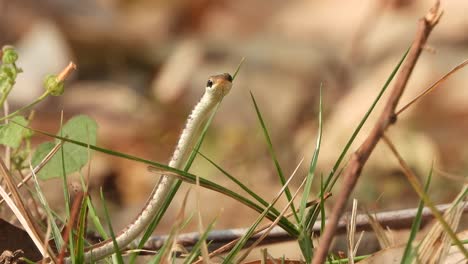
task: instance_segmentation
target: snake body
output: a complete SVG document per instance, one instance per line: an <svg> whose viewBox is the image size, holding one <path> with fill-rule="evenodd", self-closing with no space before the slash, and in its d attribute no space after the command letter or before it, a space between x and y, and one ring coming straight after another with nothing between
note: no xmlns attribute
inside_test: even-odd
<svg viewBox="0 0 468 264"><path fill-rule="evenodd" d="M180 136L179 140L169 163L170 167L181 169L187 157L191 150L194 140L197 136L201 125L207 118L214 108L219 104L226 94L228 94L232 86L232 76L227 73L211 76L208 80L204 94L189 116L184 129ZM116 237L117 244L119 248L125 247L139 236L147 227L155 215L160 209L165 198L169 193L173 184L178 180L174 177L162 175L160 181L154 188L149 199L136 219L120 232ZM96 261L106 257L114 253L115 249L112 240L106 240L87 249L84 255L85 262ZM71 263L71 258L66 258L65 263Z"/></svg>

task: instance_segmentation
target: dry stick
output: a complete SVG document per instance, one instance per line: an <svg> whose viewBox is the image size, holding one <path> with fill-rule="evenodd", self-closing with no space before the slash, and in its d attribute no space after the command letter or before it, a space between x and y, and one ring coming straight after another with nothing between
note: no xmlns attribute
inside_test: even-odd
<svg viewBox="0 0 468 264"><path fill-rule="evenodd" d="M343 173L343 186L341 190L338 194L336 202L333 208L318 247L313 259L313 264L320 264L324 262L337 227L338 222L344 210L349 197L361 173L362 168L387 128L396 121L395 110L404 89L425 44L432 30L438 22L442 13L439 9L440 2L438 0L426 16L419 21L419 27L414 41L410 49L405 62L395 83L393 89L382 113L370 134L357 151L351 157L349 165Z"/></svg>
<svg viewBox="0 0 468 264"><path fill-rule="evenodd" d="M457 237L455 233L439 211L435 207L433 203L424 192L422 187L417 178L406 163L398 152L395 147L389 139L384 135L383 139L386 144L397 159L405 175L413 188L419 196L429 208L439 222L450 237L455 245L459 248L461 253L468 259L468 251L460 242Z"/></svg>
<svg viewBox="0 0 468 264"><path fill-rule="evenodd" d="M417 213L417 208L399 210L375 213L374 216L380 224L393 230L409 229ZM241 229L216 230L211 232L206 239L213 242L209 245L215 248L221 244L223 245L211 253L210 257L223 253L232 247L231 242L227 243L226 241L232 241L237 239L245 233L247 229L239 228ZM281 228L276 227L261 244L268 244L296 240ZM178 244L186 248L189 248L196 244L201 235L198 232L180 234L176 239ZM154 251L159 250L166 240L168 236L154 236L149 239L143 248ZM372 231L367 214L358 214L356 220L356 232L368 231ZM433 215L428 207L424 207L421 217L422 219L421 227L423 227L433 219ZM346 231L347 217L342 217L338 223L337 234L344 234ZM450 208L450 204L443 204L435 206L442 214ZM313 233L319 234L321 227L321 221L317 221L312 228ZM268 223L258 231L262 231L272 224ZM468 203L464 208L464 213L468 213ZM289 213L284 217L290 217L293 213ZM237 243L237 240L232 243ZM312 202L319 202L319 200Z"/></svg>

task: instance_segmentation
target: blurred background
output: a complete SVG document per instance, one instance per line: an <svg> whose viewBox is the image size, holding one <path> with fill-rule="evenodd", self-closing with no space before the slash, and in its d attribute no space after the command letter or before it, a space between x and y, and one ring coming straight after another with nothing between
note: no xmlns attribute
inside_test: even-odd
<svg viewBox="0 0 468 264"><path fill-rule="evenodd" d="M46 74L58 73L72 60L79 67L67 82L64 96L46 100L37 107L33 127L56 133L62 109L66 120L77 114L86 114L97 120L99 126L98 145L163 163L168 162L188 114L203 93L207 78L215 73L234 72L242 57L246 58L230 94L225 98L201 151L269 201L281 187L249 94L253 93L259 104L284 173L289 176L303 157L294 189L307 172L316 141L319 89L322 83L324 126L318 174L327 175L353 131L413 39L419 18L426 14L433 2L404 0L297 1L149 0L41 0L0 0L0 45L14 44L21 55L18 66L24 69L9 99L10 107L15 109L32 101L42 93L42 80ZM431 198L438 203L450 202L459 190L461 177L466 182L468 167L468 72L464 68L431 94L402 114L388 133L402 155L421 179L425 179L433 163L436 172L430 191ZM444 15L432 34L411 78L401 102L401 106L466 58L468 53L468 1L442 1ZM159 176L148 172L145 165L95 153L92 162L90 186L93 193L103 186L108 201L112 201L114 229L121 229L138 214ZM363 208L375 211L416 207L418 200L386 146L379 144L365 168L353 195ZM218 216L216 229L246 227L255 220L256 213L234 201L210 191L201 193L202 212L206 223ZM191 171L230 188L235 188L223 175L202 158L198 158ZM185 184L156 232L167 233L179 208L184 193L189 188ZM49 198L57 209L63 208L61 186L57 180L42 182ZM355 150L367 135L377 117L373 114L351 148ZM195 199L190 199L188 210L195 211ZM196 230L194 221L185 231ZM38 136L35 144L46 139ZM318 181L311 200L318 190Z"/></svg>

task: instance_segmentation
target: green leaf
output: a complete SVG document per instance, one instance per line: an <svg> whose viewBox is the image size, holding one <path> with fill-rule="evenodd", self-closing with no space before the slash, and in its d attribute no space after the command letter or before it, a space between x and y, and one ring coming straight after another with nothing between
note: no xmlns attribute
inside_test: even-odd
<svg viewBox="0 0 468 264"><path fill-rule="evenodd" d="M0 127L0 144L1 144L14 148L18 148L20 144L26 130L23 126L28 126L28 121L22 116L16 116L11 119L15 122L11 122L5 125ZM18 123L22 125L22 126L21 126L15 123Z"/></svg>
<svg viewBox="0 0 468 264"><path fill-rule="evenodd" d="M85 147L67 142L63 144L64 166L62 164L62 158L58 155L54 155L51 159L38 174L39 178L44 179L48 179L62 176L62 168L65 167L65 172L67 175L81 169L88 161L88 149ZM82 115L73 118L66 123L58 134L68 139L84 142L86 142L91 145L96 145L97 123L89 117ZM48 142L39 145L32 158L32 162L34 166L38 165L43 158L49 153L54 146L60 142L60 140L56 139L56 143Z"/></svg>

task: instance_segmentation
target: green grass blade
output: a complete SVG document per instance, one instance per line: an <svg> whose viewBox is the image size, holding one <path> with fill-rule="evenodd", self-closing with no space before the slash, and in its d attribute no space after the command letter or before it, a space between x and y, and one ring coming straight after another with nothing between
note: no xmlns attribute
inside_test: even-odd
<svg viewBox="0 0 468 264"><path fill-rule="evenodd" d="M74 238L72 234L70 234L70 241L69 245L70 249L71 257L74 263L84 263L85 241L84 236L85 238L86 228L86 217L87 211L86 204L83 199L80 212L78 222L79 220L78 233L76 237L75 237ZM76 251L75 253L74 247L76 247ZM76 238L76 246L75 243L75 239Z"/></svg>
<svg viewBox="0 0 468 264"><path fill-rule="evenodd" d="M325 194L324 188L325 188L323 180L323 175L321 175L321 182L320 203L319 205L321 217L321 233L322 235L325 229L326 219L326 214L324 204L325 200L324 199L324 192Z"/></svg>
<svg viewBox="0 0 468 264"><path fill-rule="evenodd" d="M244 58L243 56L235 71L233 75L232 76L232 77L233 82L236 78L239 72L242 65L245 60L245 56Z"/></svg>
<svg viewBox="0 0 468 264"><path fill-rule="evenodd" d="M91 200L88 196L86 196L86 200L87 206L89 210L89 216L95 227L100 236L105 240L107 240L109 237L101 223L94 206Z"/></svg>
<svg viewBox="0 0 468 264"><path fill-rule="evenodd" d="M318 126L318 130L316 144L309 168L309 171L307 176L307 180L304 188L304 192L301 199L299 211L299 217L301 220L301 224L303 227L305 226L306 206L312 186L313 181L314 179L315 171L317 163L320 150L322 135L322 92L321 94L322 88L322 84L320 87L319 105L318 122L319 122Z"/></svg>
<svg viewBox="0 0 468 264"><path fill-rule="evenodd" d="M305 229L304 228L302 232L301 230L301 234L298 239L298 243L305 261L305 263L311 263L313 255L313 243L311 238L307 233Z"/></svg>
<svg viewBox="0 0 468 264"><path fill-rule="evenodd" d="M279 163L270 138L269 134L257 103L254 96L252 92L250 92L251 98L253 102L257 116L257 117L259 121L268 146L269 152L274 162L281 184L284 185L286 181L283 172ZM297 222L300 222L300 220L295 209L294 204L291 204L291 209ZM293 198L290 191L288 187L285 189L285 193L288 200L289 201Z"/></svg>
<svg viewBox="0 0 468 264"><path fill-rule="evenodd" d="M68 190L68 182L65 167L64 151L63 144L60 148L61 157L62 161L62 182L63 188L66 213L67 218L70 218L70 196ZM60 127L59 132L60 130L60 136L63 136L63 130L62 132L63 124L63 114L61 117L60 123Z"/></svg>
<svg viewBox="0 0 468 264"><path fill-rule="evenodd" d="M165 262L162 258L166 255L167 251L171 249L170 248L174 239L174 230L172 230L169 235L167 239L163 245L159 250L158 252L148 263L152 264L161 263L165 263Z"/></svg>
<svg viewBox="0 0 468 264"><path fill-rule="evenodd" d="M202 245L203 241L205 241L208 236L209 233L213 228L216 221L216 219L215 219L208 225L206 230L199 238L197 242L192 249L190 253L186 258L183 263L185 264L189 264L195 261L195 260L200 254L200 249Z"/></svg>
<svg viewBox="0 0 468 264"><path fill-rule="evenodd" d="M177 223L172 227L170 232L162 247L160 248L158 252L148 263L156 264L157 263L165 263L166 261L162 259L167 255L167 251L170 250L173 244L175 238L179 230L183 229L187 224L191 221L193 214L187 218L183 223ZM185 204L186 202L187 201L182 202ZM175 220L178 221L180 220Z"/></svg>
<svg viewBox="0 0 468 264"><path fill-rule="evenodd" d="M411 227L411 231L401 260L401 264L408 264L412 262L413 258L413 248L412 244L415 238L418 231L419 231L422 219L422 213L424 206L424 201L421 199L419 202L417 212L414 220ZM427 193L432 178L433 168L432 166L424 187L424 192Z"/></svg>
<svg viewBox="0 0 468 264"><path fill-rule="evenodd" d="M310 194L315 174L315 171L320 150L322 135L322 96L321 92L322 86L320 86L319 107L319 115L318 119L319 121L317 137L316 144L309 168L309 171L307 176L303 194L301 199L299 211L300 225L300 235L298 239L298 243L306 263L310 263L312 261L313 253L312 249L313 247L313 242L311 238L311 235L307 228L306 209L307 202Z"/></svg>
<svg viewBox="0 0 468 264"><path fill-rule="evenodd" d="M102 189L101 187L100 192L100 196L102 201L105 214L105 218L107 223L109 227L109 231L114 247L114 256L116 256L116 258L115 258L118 264L123 264L124 262L121 254L120 249L116 240L114 231L113 230L111 220L106 203Z"/></svg>
<svg viewBox="0 0 468 264"><path fill-rule="evenodd" d="M221 193L238 201L256 211L262 213L264 209L263 207L246 198L242 195L216 183L201 177L199 179L200 186ZM287 218L282 217L279 225L289 233L293 236L297 236L298 232L292 223L286 219ZM196 176L186 172L180 171L174 174L178 177L182 177L184 181L194 185L196 181ZM267 214L267 218L273 221L276 217L276 215L270 212Z"/></svg>
<svg viewBox="0 0 468 264"><path fill-rule="evenodd" d="M351 145L354 141L358 134L377 104L380 100L384 93L395 76L406 57L409 51L409 47L402 57L399 62L393 70L392 72L381 89L379 93L362 119L354 131L352 135L345 146L338 159L334 165L329 175L325 184L326 190L330 191L333 186L328 186L329 182L330 182L345 156Z"/></svg>
<svg viewBox="0 0 468 264"><path fill-rule="evenodd" d="M349 263L349 259L347 258L340 259L342 258L335 260L329 260L326 262L324 263L329 264L344 264ZM372 255L361 255L363 256L358 256L354 257L355 262L356 261L359 261L367 258L371 256Z"/></svg>
<svg viewBox="0 0 468 264"><path fill-rule="evenodd" d="M265 206L265 207L269 205L265 200L258 195L252 190L246 186L241 182L218 165L216 163L200 152L198 154L208 161L211 164L222 173L241 188L242 189L250 195L261 204ZM279 211L274 207L271 207L271 212L276 215L279 215Z"/></svg>
<svg viewBox="0 0 468 264"><path fill-rule="evenodd" d="M279 199L281 195L288 187L289 182L291 181L292 177L283 185L283 186L279 193L273 200L269 205L269 206L265 208L257 218L256 220L246 232L239 240L229 253L225 258L222 263L225 264L235 263L234 259L240 251L245 245L250 237L254 234L255 230L261 222L268 214L269 211ZM292 206L292 203L290 199L290 203Z"/></svg>
<svg viewBox="0 0 468 264"><path fill-rule="evenodd" d="M179 175L194 180L196 176L187 172L170 167L166 165L124 153L103 148L93 145L78 141L65 138L48 133L40 130L34 129L26 127L39 134L41 134L61 140L81 146L89 148L99 152L118 157L138 162L152 166L174 174ZM225 192L233 198L242 202L244 202L250 207L261 212L263 208L245 199L244 197L233 192ZM298 235L298 231L294 226L290 225L290 221L286 220L287 221L280 221L280 226L291 235L295 237ZM208 184L206 180L200 177L200 184ZM218 185L214 185L219 189L223 191L227 189ZM178 181L173 188L179 187L182 181ZM173 192L170 194L174 194Z"/></svg>
<svg viewBox="0 0 468 264"><path fill-rule="evenodd" d="M350 147L359 133L370 115L373 111L391 82L400 68L407 55L410 49L408 48L390 75L387 79L385 83L369 108L352 134L334 165L327 178L325 182L325 191L330 192L334 186L334 183L336 183L337 178L335 174L348 151ZM311 223L315 222L318 215L318 206L316 205L309 209L313 213L309 213L308 216L307 222ZM330 182L332 183L330 186Z"/></svg>
<svg viewBox="0 0 468 264"><path fill-rule="evenodd" d="M48 221L50 221L53 236L55 245L57 249L61 249L64 243L61 233L60 229L58 227L56 222L51 219L55 219L53 216L53 211L50 207L47 201L41 188L38 183L36 175L33 175L34 179L33 181L35 190L35 192L30 192L33 194L37 194L38 199L41 205L45 212L46 212ZM31 166L31 172L35 171L34 170Z"/></svg>

